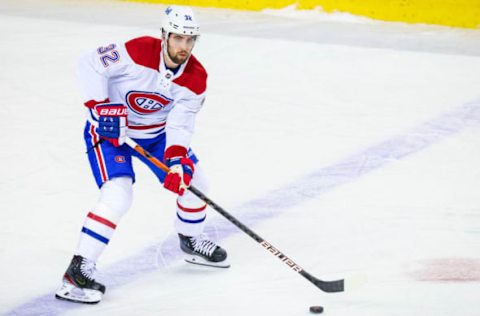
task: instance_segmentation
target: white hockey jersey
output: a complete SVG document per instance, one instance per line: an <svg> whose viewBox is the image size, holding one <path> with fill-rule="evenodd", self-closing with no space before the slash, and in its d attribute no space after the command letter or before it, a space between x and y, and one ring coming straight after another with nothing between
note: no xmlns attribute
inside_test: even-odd
<svg viewBox="0 0 480 316"><path fill-rule="evenodd" d="M182 65L175 74L164 65L162 50L162 40L151 37L140 37L121 44L111 44L104 47L100 47L95 51L87 54L80 59L77 71L85 104L88 109L87 119L93 124L97 125L97 116L93 109L96 104L108 102L125 104L128 108L128 136L142 139L153 138L162 133L166 133L167 139L166 148L172 145L178 145L189 148L194 126L195 115L202 107L205 97L207 73L200 63L192 54L187 62Z"/></svg>

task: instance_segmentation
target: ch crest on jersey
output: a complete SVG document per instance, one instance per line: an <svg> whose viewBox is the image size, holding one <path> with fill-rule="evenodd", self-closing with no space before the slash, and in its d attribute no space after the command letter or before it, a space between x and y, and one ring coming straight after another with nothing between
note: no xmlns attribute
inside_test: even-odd
<svg viewBox="0 0 480 316"><path fill-rule="evenodd" d="M138 91L130 91L126 96L126 102L129 108L136 113L142 115L146 115L151 114L157 112L161 110L170 104L173 100L159 93Z"/></svg>

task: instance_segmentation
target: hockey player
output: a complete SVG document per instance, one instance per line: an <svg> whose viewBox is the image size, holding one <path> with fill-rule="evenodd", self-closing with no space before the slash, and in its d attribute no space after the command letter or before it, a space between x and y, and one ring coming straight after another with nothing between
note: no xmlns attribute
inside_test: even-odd
<svg viewBox="0 0 480 316"><path fill-rule="evenodd" d="M187 262L220 267L228 267L226 251L202 235L205 218L206 204L187 190L191 182L202 191L206 192L205 176L194 153L189 149L196 114L201 108L205 98L207 74L202 65L191 53L200 33L198 23L191 8L171 5L164 11L161 39L150 37L136 38L125 43L102 46L80 59L78 70L78 75L87 111L87 121L84 133L90 165L100 192L100 197L94 208L87 214L73 258L64 275L62 284L56 293L56 298L85 303L98 303L105 292L105 286L95 280L95 264L114 232L117 225L132 203L132 187L136 177L131 162L133 155L149 166L166 188L178 194L175 225L179 238L181 251L185 252ZM127 135L167 165L171 170L167 175L123 143Z"/></svg>

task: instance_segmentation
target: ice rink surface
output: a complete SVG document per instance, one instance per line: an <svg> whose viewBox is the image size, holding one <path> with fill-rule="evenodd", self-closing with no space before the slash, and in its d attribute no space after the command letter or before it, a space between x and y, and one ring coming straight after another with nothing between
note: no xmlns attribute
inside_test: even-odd
<svg viewBox="0 0 480 316"><path fill-rule="evenodd" d="M217 270L184 264L173 228L175 197L162 189L146 167L136 163L135 201L99 262L99 278L108 288L101 304L88 306L57 301L52 296L73 253L85 215L97 201L97 190L89 168L82 137L84 114L74 72L78 56L96 47L145 35L159 36L160 13L165 6L105 1L0 1L0 98L1 130L0 231L0 315L224 315L308 315L309 305L324 305L326 315L393 315L472 316L480 314L480 31L373 21L341 14L325 15L319 12L268 11L255 13L198 8L204 32L194 51L209 72L209 90L206 104L199 114L192 146L209 175L212 199L321 280L366 275L368 281L352 292L324 294L210 209L206 232L228 250L232 268Z"/></svg>

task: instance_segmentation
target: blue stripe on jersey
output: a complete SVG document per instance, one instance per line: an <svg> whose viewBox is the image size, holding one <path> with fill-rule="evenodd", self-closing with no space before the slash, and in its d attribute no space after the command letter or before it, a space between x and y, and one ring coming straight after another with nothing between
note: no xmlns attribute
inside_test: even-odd
<svg viewBox="0 0 480 316"><path fill-rule="evenodd" d="M153 132L149 132L145 134L151 134L151 135L163 133L165 132L165 128L161 128L160 130Z"/></svg>
<svg viewBox="0 0 480 316"><path fill-rule="evenodd" d="M82 227L82 232L106 244L108 244L110 240L85 227Z"/></svg>
<svg viewBox="0 0 480 316"><path fill-rule="evenodd" d="M195 224L193 223L199 223L203 222L206 218L206 215L202 218L198 220L189 220L182 218L177 212L177 217L183 222Z"/></svg>

